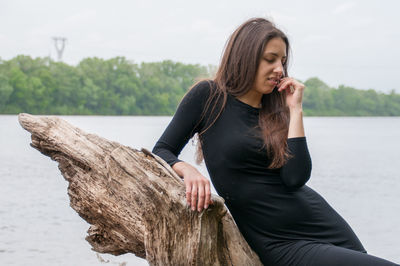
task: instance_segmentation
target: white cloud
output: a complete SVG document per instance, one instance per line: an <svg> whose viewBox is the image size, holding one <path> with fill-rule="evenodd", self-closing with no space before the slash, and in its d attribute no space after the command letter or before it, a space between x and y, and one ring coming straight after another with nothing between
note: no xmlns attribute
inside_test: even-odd
<svg viewBox="0 0 400 266"><path fill-rule="evenodd" d="M346 2L344 3L339 5L332 10L332 14L337 15L339 15L345 13L350 10L354 8L357 4L354 2Z"/></svg>
<svg viewBox="0 0 400 266"><path fill-rule="evenodd" d="M64 34L71 32L78 31L82 28L92 24L96 19L96 10L84 10L67 17L65 19L58 21L59 20L54 20L50 22L48 21L38 27L32 29L29 34L32 36L40 36L40 37L57 35Z"/></svg>
<svg viewBox="0 0 400 266"><path fill-rule="evenodd" d="M7 41L7 37L4 35L0 33L0 43Z"/></svg>
<svg viewBox="0 0 400 266"><path fill-rule="evenodd" d="M360 28L365 27L371 25L374 21L374 19L369 17L362 17L358 18L354 18L349 21L349 26L355 27L356 28Z"/></svg>
<svg viewBox="0 0 400 266"><path fill-rule="evenodd" d="M271 11L266 13L266 16L272 19L275 24L280 28L282 28L283 27L279 24L284 25L291 24L297 20L296 16L290 15L286 13L280 12L275 10L271 10Z"/></svg>
<svg viewBox="0 0 400 266"><path fill-rule="evenodd" d="M302 44L310 44L319 43L323 42L326 43L333 40L333 36L329 35L319 34L311 34L313 35L308 35L304 37L303 38L301 41Z"/></svg>
<svg viewBox="0 0 400 266"><path fill-rule="evenodd" d="M7 56L11 53L15 52L15 48L18 44L16 41L11 38L7 37L6 35L0 34L0 50L2 53L0 54L0 58L4 59L7 58L8 60Z"/></svg>
<svg viewBox="0 0 400 266"><path fill-rule="evenodd" d="M97 11L93 9L88 9L84 10L81 11L70 16L65 19L63 24L65 25L74 26L82 25L84 23L89 23L95 21L97 16Z"/></svg>

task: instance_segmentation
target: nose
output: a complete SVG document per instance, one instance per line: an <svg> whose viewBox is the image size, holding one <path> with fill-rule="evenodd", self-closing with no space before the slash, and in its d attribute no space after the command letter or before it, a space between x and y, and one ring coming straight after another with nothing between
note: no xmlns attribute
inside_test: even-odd
<svg viewBox="0 0 400 266"><path fill-rule="evenodd" d="M277 59L278 63L276 67L275 67L274 71L278 77L282 77L283 75L283 67L282 63L278 60Z"/></svg>

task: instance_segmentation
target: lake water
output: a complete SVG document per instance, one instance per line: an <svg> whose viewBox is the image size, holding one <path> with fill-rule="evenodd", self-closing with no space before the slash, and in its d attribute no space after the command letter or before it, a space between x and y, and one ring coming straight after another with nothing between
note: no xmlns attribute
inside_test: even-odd
<svg viewBox="0 0 400 266"><path fill-rule="evenodd" d="M306 117L304 121L309 148L313 162L312 180L307 184L316 190L341 214L352 227L369 253L400 264L400 117L369 117L363 118L345 117ZM61 175L56 163L29 146L31 135L20 127L16 116L0 116L0 265L117 265L125 262L129 265L148 265L145 260L138 258L131 254L116 256L99 254L107 263L102 263L89 244L84 239L89 225L70 208L67 193L67 183ZM132 147L151 149L172 117L115 117L93 116L61 116L66 120L88 132L94 133ZM193 164L193 147L189 141L180 158ZM207 175L204 165L199 168L203 174Z"/></svg>

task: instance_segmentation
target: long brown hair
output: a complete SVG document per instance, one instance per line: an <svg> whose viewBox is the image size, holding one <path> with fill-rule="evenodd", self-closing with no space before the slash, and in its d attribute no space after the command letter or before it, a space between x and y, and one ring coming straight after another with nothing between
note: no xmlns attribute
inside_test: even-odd
<svg viewBox="0 0 400 266"><path fill-rule="evenodd" d="M201 118L202 120L209 109L216 114L211 122L209 120L208 126L198 133L196 158L196 162L199 163L203 160L203 155L201 145L202 135L218 118L225 106L228 93L235 97L239 97L251 90L254 83L258 67L265 48L269 40L278 37L282 39L286 45L286 49L287 59L283 65L283 77L288 77L287 68L289 60L289 42L287 36L270 21L263 18L252 18L245 22L234 31L230 37L225 47L223 56L214 79L215 89L212 90L205 107ZM289 110L285 104L286 93L279 93L276 88L269 94L264 94L262 98L258 124L261 130L268 157L272 159L269 168L278 168L282 166L290 156L287 151L287 145L286 140L288 135L289 115Z"/></svg>

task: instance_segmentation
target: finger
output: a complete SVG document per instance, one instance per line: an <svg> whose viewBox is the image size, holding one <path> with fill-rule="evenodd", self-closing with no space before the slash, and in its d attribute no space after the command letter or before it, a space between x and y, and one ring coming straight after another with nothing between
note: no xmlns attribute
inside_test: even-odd
<svg viewBox="0 0 400 266"><path fill-rule="evenodd" d="M186 183L186 197L187 203L190 207L191 203L191 194L192 186L189 182L187 185Z"/></svg>
<svg viewBox="0 0 400 266"><path fill-rule="evenodd" d="M278 83L277 85L278 87L285 82L289 80L289 78L287 77L283 78L281 78Z"/></svg>
<svg viewBox="0 0 400 266"><path fill-rule="evenodd" d="M209 182L207 182L205 186L205 201L204 208L207 209L209 205L210 203L211 205L211 194Z"/></svg>
<svg viewBox="0 0 400 266"><path fill-rule="evenodd" d="M284 81L277 86L279 87L278 91L282 91L285 90L288 84L291 83L291 80L286 80Z"/></svg>
<svg viewBox="0 0 400 266"><path fill-rule="evenodd" d="M290 83L285 84L283 90L287 90L285 91L289 94L293 94L295 91L295 86L293 82L288 82Z"/></svg>
<svg viewBox="0 0 400 266"><path fill-rule="evenodd" d="M204 206L204 199L205 195L204 190L204 183L202 183L198 185L198 203L197 208L199 212L201 212Z"/></svg>
<svg viewBox="0 0 400 266"><path fill-rule="evenodd" d="M283 80L282 78L277 86L281 88L284 84L290 81L292 79L287 78L283 78Z"/></svg>
<svg viewBox="0 0 400 266"><path fill-rule="evenodd" d="M282 77L278 80L281 82L286 80L290 78L288 77Z"/></svg>
<svg viewBox="0 0 400 266"><path fill-rule="evenodd" d="M278 84L275 86L278 88L278 92L281 85L284 81L285 80L280 79L282 80L279 80Z"/></svg>
<svg viewBox="0 0 400 266"><path fill-rule="evenodd" d="M196 183L195 182L192 186L191 201L191 206L193 211L194 211L196 207L196 203L198 194L198 188Z"/></svg>

